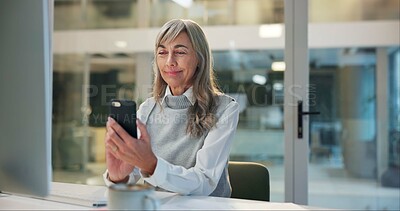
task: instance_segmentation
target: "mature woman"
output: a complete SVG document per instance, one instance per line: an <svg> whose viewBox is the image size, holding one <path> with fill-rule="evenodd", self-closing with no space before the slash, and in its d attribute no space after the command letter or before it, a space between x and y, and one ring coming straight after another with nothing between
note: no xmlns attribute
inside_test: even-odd
<svg viewBox="0 0 400 211"><path fill-rule="evenodd" d="M171 20L162 27L156 39L154 55L155 59L154 65L155 79L153 89L153 96L145 101L138 110L138 128L141 134L138 139L131 137L110 117L107 123L107 132L105 140L107 167L104 178L107 185L114 183L136 183L141 177L146 182L160 189L187 195L206 195L226 197L230 197L231 191L228 175L227 167L231 145L238 121L238 105L235 100L219 91L216 85L213 71L211 52L205 35L198 23L188 20Z"/></svg>

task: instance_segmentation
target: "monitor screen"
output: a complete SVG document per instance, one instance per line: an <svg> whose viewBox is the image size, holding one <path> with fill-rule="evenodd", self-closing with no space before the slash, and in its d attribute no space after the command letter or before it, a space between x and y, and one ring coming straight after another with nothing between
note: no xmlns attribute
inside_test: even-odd
<svg viewBox="0 0 400 211"><path fill-rule="evenodd" d="M52 80L52 54L51 45L53 0L0 0L0 7L0 86L0 188L1 192L35 196L48 196L52 177L51 160L51 144Z"/></svg>

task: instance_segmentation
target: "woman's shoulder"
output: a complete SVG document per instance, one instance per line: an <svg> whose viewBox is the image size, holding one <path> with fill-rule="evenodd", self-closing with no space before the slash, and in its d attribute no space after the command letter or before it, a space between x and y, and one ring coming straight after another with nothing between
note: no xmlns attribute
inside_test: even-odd
<svg viewBox="0 0 400 211"><path fill-rule="evenodd" d="M154 97L150 97L148 98L142 103L141 103L140 107L147 106L153 106L156 102L156 101Z"/></svg>
<svg viewBox="0 0 400 211"><path fill-rule="evenodd" d="M217 97L217 101L218 109L216 109L221 111L225 110L228 107L233 107L238 106L238 104L234 98L226 94L222 93L215 96Z"/></svg>
<svg viewBox="0 0 400 211"><path fill-rule="evenodd" d="M215 113L215 114L218 119L222 118L222 116L231 114L232 113L238 113L239 104L237 102L234 98L226 94L225 94L221 93L223 94L218 94L216 97L216 103L217 107Z"/></svg>
<svg viewBox="0 0 400 211"><path fill-rule="evenodd" d="M148 98L142 103L140 105L137 113L138 117L142 122L146 122L148 117L148 116L156 103L156 99L155 101L154 97L149 97L151 98Z"/></svg>
<svg viewBox="0 0 400 211"><path fill-rule="evenodd" d="M224 93L220 93L216 95L218 100L221 101L227 102L228 103L237 101L234 99L236 98L231 97L231 96Z"/></svg>

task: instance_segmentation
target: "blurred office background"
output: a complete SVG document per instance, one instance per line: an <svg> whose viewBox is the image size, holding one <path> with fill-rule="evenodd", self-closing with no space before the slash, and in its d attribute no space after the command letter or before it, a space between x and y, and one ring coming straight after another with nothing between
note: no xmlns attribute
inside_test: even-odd
<svg viewBox="0 0 400 211"><path fill-rule="evenodd" d="M214 56L215 68L221 89L236 98L240 105L240 119L230 156L231 160L253 161L265 164L271 173L271 201L284 201L284 131L283 127L284 59L284 35L281 30L284 23L284 0L198 0L188 1L156 0L55 0L54 17L53 133L53 155L54 181L99 185L103 184L101 175L105 169L104 140L107 111L107 102L114 97L133 99L140 103L150 95L152 80L153 43L159 27L172 18L193 19L205 28ZM310 78L309 96L310 110L320 111L321 115L310 117L309 154L309 205L331 208L370 210L400 210L400 204L400 53L400 40L396 43L365 43L360 46L325 43L310 45L309 56ZM318 30L326 33L344 28L356 30L360 27L370 27L374 30L386 30L385 26L392 23L400 24L400 0L309 0L309 44L319 38ZM330 38L335 43L335 39L370 40L369 34L362 34L358 37L346 37L346 31L340 32L343 36ZM262 33L262 27L277 28L277 34L269 36ZM241 40L230 39L232 33L240 33ZM378 40L386 40L382 36Z"/></svg>

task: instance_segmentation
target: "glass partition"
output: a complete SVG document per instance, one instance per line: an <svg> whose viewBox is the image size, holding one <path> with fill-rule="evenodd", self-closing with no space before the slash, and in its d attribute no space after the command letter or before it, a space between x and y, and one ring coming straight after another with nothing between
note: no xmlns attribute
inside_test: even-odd
<svg viewBox="0 0 400 211"><path fill-rule="evenodd" d="M399 20L400 16L399 11L400 5L400 1L396 0L337 0L333 1L327 0L309 0L309 23L336 22L351 22L383 20Z"/></svg>
<svg viewBox="0 0 400 211"><path fill-rule="evenodd" d="M230 155L230 160L237 161L250 161L264 164L268 169L270 174L271 188L271 201L284 201L284 173L283 169L284 157L284 130L283 126L284 122L283 103L283 83L284 75L282 71L273 70L272 63L283 60L283 50L232 50L228 51L218 51L214 52L216 74L221 88L224 92L233 97L238 101L240 110L239 122Z"/></svg>
<svg viewBox="0 0 400 211"><path fill-rule="evenodd" d="M385 174L392 180L392 172L398 170L400 167L400 48L395 48L389 55L389 110L389 125L388 130L389 144L389 166L388 170ZM399 185L400 180L395 181L395 176L392 181L385 183L382 179L382 185L393 186L396 181Z"/></svg>
<svg viewBox="0 0 400 211"><path fill-rule="evenodd" d="M66 30L89 29L122 28L135 28L139 26L138 0L54 0L54 30Z"/></svg>
<svg viewBox="0 0 400 211"><path fill-rule="evenodd" d="M388 69L381 69L377 64L377 57L376 48L356 48L351 50L346 48L338 49L310 49L310 93L314 103L310 105L310 111L321 111L321 115L310 116L309 193L309 205L341 209L384 210L398 209L400 205L398 200L400 196L399 175L399 163L393 158L398 158L399 153L396 139L398 131L398 77L399 66L394 66L396 62L396 53L387 54L386 60L393 65L387 64ZM391 113L388 118L392 125L389 131L382 131L389 134L387 139L378 139L379 125L386 125L386 119L377 115L377 103L383 103L377 101L377 85L386 86L388 81L392 88L387 96L383 96L387 101L387 109L391 109ZM386 71L392 75L383 81L377 81L377 71ZM378 160L388 160L388 163L381 164ZM378 174L378 169L383 169L383 175ZM383 146L389 146L386 152Z"/></svg>
<svg viewBox="0 0 400 211"><path fill-rule="evenodd" d="M282 0L193 0L191 5L179 4L171 0L55 0L55 9L54 13L55 21L54 30L61 30L121 28L159 27L168 20L175 18L193 19L202 25L251 25L275 23L283 23L283 14L284 4ZM349 22L375 20L397 20L400 18L398 10L400 4L398 0L338 0L334 1L326 0L309 0L309 22L313 23L332 22Z"/></svg>
<svg viewBox="0 0 400 211"><path fill-rule="evenodd" d="M103 184L101 176L105 169L105 149L104 144L105 128L105 124L108 113L108 102L113 98L126 98L133 99L135 88L135 54L105 54L54 54L54 60L53 83L53 142L52 149L54 181L68 182L99 185Z"/></svg>
<svg viewBox="0 0 400 211"><path fill-rule="evenodd" d="M283 21L283 1L262 1L254 0L248 1L216 0L193 1L192 5L187 8L172 1L161 0L157 1L124 0L55 1L55 32L61 32L55 39L56 44L64 44L66 35L75 34L67 40L77 48L58 48L54 56L54 82L53 157L54 181L99 185L103 185L101 174L105 171L104 128L107 111L106 103L110 98L124 96L142 102L151 91L152 79L152 45L144 51L132 51L120 46L128 43L119 43L118 48L105 51L95 51L96 47L106 45L105 40L92 38L98 43L85 43L81 38L86 30L112 28L158 27L171 18L191 18L203 25L257 24L264 23L278 23ZM283 201L283 152L283 72L272 71L271 64L276 61L283 61L283 49L269 50L240 50L231 45L231 49L213 51L214 55L215 68L221 89L228 94L236 98L240 105L240 119L231 154L231 160L263 162L270 170L272 188L271 201ZM151 16L138 17L142 10L150 12Z"/></svg>
<svg viewBox="0 0 400 211"><path fill-rule="evenodd" d="M396 61L398 56L397 52L399 45L385 47L381 49L373 46L350 46L346 48L310 49L310 91L316 103L309 110L321 111L321 115L310 116L309 165L309 205L342 209L367 210L398 210L400 206L398 199L400 195L399 166L392 161L399 153L395 146L398 128L398 80L399 65ZM399 1L391 0L380 1L374 0L331 1L325 0L309 0L309 22L321 24L326 23L373 21L396 21L400 20ZM378 96L377 87L388 86L388 91L382 96ZM378 104L389 112L386 116L382 116L382 112L377 110ZM378 74L388 76L385 78L377 77ZM378 55L378 51L385 52ZM391 126L382 130L387 125Z"/></svg>
<svg viewBox="0 0 400 211"><path fill-rule="evenodd" d="M104 124L106 109L104 102L115 96L124 96L142 102L151 91L152 75L152 46L145 50L128 50L124 48L113 48L98 52L97 47L107 45L101 40L91 46L81 40L81 32L101 30L99 32L138 28L150 31L172 18L189 18L213 29L226 25L235 26L256 26L263 24L283 22L284 0L194 0L191 6L187 8L170 0L55 0L55 33L68 30L74 37L68 43L75 45L76 49L58 49L54 56L53 113L53 155L54 181L99 185L103 184L101 176L105 169L104 140L105 131ZM310 110L321 111L321 115L310 117L310 175L309 183L310 205L325 207L350 209L355 204L364 209L398 209L399 187L387 187L380 182L376 173L376 125L380 123L375 117L376 101L375 91L376 87L376 46L348 48L338 46L334 48L310 49L310 99L316 104L310 104ZM233 41L232 46L221 49L213 49L217 77L222 90L236 98L240 104L240 120L231 153L231 160L257 161L266 165L271 173L271 201L284 201L283 134L283 71L273 71L272 63L283 61L283 49L273 48L241 47L235 50ZM337 22L355 22L367 20L399 20L399 0L343 0L337 1L321 0L309 0L310 23ZM388 56L390 76L388 80L390 88L388 105L390 126L388 133L388 165L397 170L399 121L399 46L391 46ZM56 36L54 43L65 44L64 36ZM119 46L124 47L128 43L118 42ZM87 46L84 51L79 46Z"/></svg>

